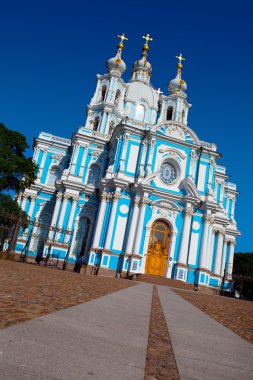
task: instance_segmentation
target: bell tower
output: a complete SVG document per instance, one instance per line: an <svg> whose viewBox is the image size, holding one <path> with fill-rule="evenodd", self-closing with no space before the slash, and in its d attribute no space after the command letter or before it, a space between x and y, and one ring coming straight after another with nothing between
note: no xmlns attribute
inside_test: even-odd
<svg viewBox="0 0 253 380"><path fill-rule="evenodd" d="M175 57L178 59L177 70L177 74L175 78L171 80L168 84L168 88L170 95L161 97L161 109L160 116L158 122L168 121L172 121L180 123L187 125L188 115L188 111L191 106L187 101L187 93L186 95L187 86L186 82L182 78L182 71L183 67L182 63L185 59L180 52L180 55Z"/></svg>
<svg viewBox="0 0 253 380"><path fill-rule="evenodd" d="M93 97L88 107L87 118L85 126L86 129L90 129L96 132L108 135L111 134L114 128L124 116L124 98L127 87L121 77L126 70L126 66L121 56L124 46L124 41L129 39L124 34L118 35L120 39L117 51L116 56L109 59L106 64L107 68L107 73L103 75L97 75L97 86Z"/></svg>

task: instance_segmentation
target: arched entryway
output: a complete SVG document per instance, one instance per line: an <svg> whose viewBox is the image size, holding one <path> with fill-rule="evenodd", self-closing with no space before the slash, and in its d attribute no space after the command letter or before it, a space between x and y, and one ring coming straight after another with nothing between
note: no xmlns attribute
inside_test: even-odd
<svg viewBox="0 0 253 380"><path fill-rule="evenodd" d="M154 275L165 276L166 267L168 258L170 243L170 228L165 222L161 220L157 220L152 224L151 231L147 253L145 271L145 273L153 274Z"/></svg>
<svg viewBox="0 0 253 380"><path fill-rule="evenodd" d="M88 247L88 239L90 227L90 220L86 217L81 217L79 220L78 227L75 239L75 243L74 247L73 252L76 257L76 261L74 269L75 271L79 271L81 267L81 264L85 262L84 261L82 261L86 259L86 255Z"/></svg>

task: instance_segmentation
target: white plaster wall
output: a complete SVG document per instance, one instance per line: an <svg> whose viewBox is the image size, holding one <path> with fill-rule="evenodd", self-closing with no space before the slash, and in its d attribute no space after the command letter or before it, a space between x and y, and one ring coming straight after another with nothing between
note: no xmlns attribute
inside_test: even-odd
<svg viewBox="0 0 253 380"><path fill-rule="evenodd" d="M128 162L127 163L127 168L126 170L131 173L135 173L137 161L138 157L139 147L135 145L131 145L129 153L129 156L127 158Z"/></svg>
<svg viewBox="0 0 253 380"><path fill-rule="evenodd" d="M201 163L199 167L198 180L197 189L200 191L204 191L205 187L205 182L207 166L202 164Z"/></svg>
<svg viewBox="0 0 253 380"><path fill-rule="evenodd" d="M199 232L191 232L191 237L189 253L188 260L188 264L195 265L196 263L196 258L198 246L199 238Z"/></svg>
<svg viewBox="0 0 253 380"><path fill-rule="evenodd" d="M114 238L113 246L112 248L116 250L120 250L122 249L125 232L127 221L127 217L118 216L117 221L117 223Z"/></svg>

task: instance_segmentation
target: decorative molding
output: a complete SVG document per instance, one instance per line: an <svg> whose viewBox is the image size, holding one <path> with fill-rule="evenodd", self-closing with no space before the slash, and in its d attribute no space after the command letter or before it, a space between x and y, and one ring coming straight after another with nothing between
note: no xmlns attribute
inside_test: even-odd
<svg viewBox="0 0 253 380"><path fill-rule="evenodd" d="M192 208L187 207L187 209L186 207L183 211L183 213L188 216L193 216L194 212Z"/></svg>

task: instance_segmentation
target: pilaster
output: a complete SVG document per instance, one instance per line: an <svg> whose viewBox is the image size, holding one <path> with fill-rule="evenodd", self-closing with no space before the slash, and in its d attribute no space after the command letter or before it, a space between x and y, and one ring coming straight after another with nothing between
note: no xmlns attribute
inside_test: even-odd
<svg viewBox="0 0 253 380"><path fill-rule="evenodd" d="M221 261L222 257L223 243L225 234L225 230L219 230L218 233L218 238L216 251L215 258L214 268L214 272L216 275L220 275L221 271Z"/></svg>
<svg viewBox="0 0 253 380"><path fill-rule="evenodd" d="M136 229L137 221L138 220L139 208L140 197L137 196L133 201L133 212L131 220L131 224L130 229L128 235L128 239L126 248L126 252L127 254L131 254L133 251L133 246Z"/></svg>
<svg viewBox="0 0 253 380"><path fill-rule="evenodd" d="M105 192L104 191L101 195L101 197L99 209L97 218L96 223L95 231L92 245L92 249L96 249L100 248L99 245L100 238L102 230L102 226L104 222L104 219L107 202L108 196L109 195Z"/></svg>
<svg viewBox="0 0 253 380"><path fill-rule="evenodd" d="M75 214L77 202L78 201L78 197L72 197L72 203L69 217L67 226L67 230L71 230L73 223L73 219ZM70 237L67 235L65 235L64 242L67 243Z"/></svg>
<svg viewBox="0 0 253 380"><path fill-rule="evenodd" d="M106 236L104 249L109 251L110 250L112 235L114 225L115 221L116 212L118 204L118 201L120 197L120 194L119 189L116 189L115 194L114 192L113 198L112 207L110 215L108 227Z"/></svg>
<svg viewBox="0 0 253 380"><path fill-rule="evenodd" d="M181 264L186 265L187 261L188 252L189 246L189 240L190 236L191 224L193 213L193 211L191 207L187 207L184 211L184 220L182 234L180 247L178 259L178 263Z"/></svg>
<svg viewBox="0 0 253 380"><path fill-rule="evenodd" d="M144 223L144 219L146 208L146 206L149 200L148 201L148 197L144 196L141 201L140 206L138 221L137 226L135 233L134 245L133 246L133 252L131 253L138 254L139 254L140 245L143 231L144 231L143 225Z"/></svg>

